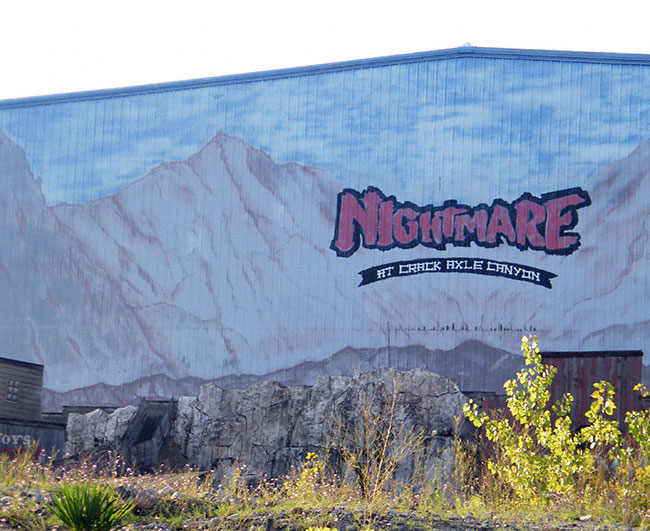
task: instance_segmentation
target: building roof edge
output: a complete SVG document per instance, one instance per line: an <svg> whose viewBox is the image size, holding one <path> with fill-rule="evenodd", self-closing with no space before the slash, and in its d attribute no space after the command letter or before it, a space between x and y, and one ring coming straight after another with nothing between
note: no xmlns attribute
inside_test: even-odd
<svg viewBox="0 0 650 531"><path fill-rule="evenodd" d="M554 62L572 62L614 64L650 65L650 54L632 54L525 49L489 48L467 46L456 48L346 61L247 73L134 86L21 98L0 100L0 109L16 108L131 96L136 95L195 89L206 87L254 82L327 73L412 63L459 58L480 58L547 61Z"/></svg>

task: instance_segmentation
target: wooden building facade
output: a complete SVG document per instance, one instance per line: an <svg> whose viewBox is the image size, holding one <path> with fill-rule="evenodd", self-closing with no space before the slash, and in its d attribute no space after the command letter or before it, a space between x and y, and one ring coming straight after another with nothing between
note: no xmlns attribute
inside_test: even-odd
<svg viewBox="0 0 650 531"><path fill-rule="evenodd" d="M0 357L0 418L6 419L41 420L42 408L43 365Z"/></svg>
<svg viewBox="0 0 650 531"><path fill-rule="evenodd" d="M642 366L643 352L638 350L622 351L541 352L542 361L558 369L551 388L550 404L554 403L566 393L570 393L574 398L571 417L574 430L587 424L585 413L589 410L592 400L591 395L594 391L594 384L603 381L611 383L614 388L616 408L613 417L622 429L625 425L625 412L643 409L641 393L634 391L635 384L642 382Z"/></svg>

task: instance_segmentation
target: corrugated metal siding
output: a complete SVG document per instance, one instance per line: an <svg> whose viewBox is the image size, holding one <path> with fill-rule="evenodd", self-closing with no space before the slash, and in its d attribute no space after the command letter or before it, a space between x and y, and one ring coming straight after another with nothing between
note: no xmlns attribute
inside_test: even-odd
<svg viewBox="0 0 650 531"><path fill-rule="evenodd" d="M624 164L624 180L636 183L632 165L645 166L635 158L619 164L650 137L650 67L647 57L473 50L271 74L0 104L0 128L23 150L48 207L35 202L20 207L30 221L24 224L19 213L0 219L0 231L20 241L3 257L9 265L27 263L35 256L58 277L35 282L36 272L14 266L0 317L12 353L45 363L46 387L58 392L98 384L121 385L162 374L172 379L269 373L307 362L320 363L346 348L422 345L450 351L470 340L515 353L522 333L537 332L545 349L647 349L650 343L648 310L647 235L648 201L633 203L634 213L622 213L646 188L604 190L578 217L584 246L573 255L550 257L536 250L523 252L504 244L495 249L450 247L444 252L421 247L383 252L364 248L349 258L337 258L330 248L336 213L336 193L347 188L361 191L372 185L400 202L439 206L449 199L471 206L578 187L593 193L592 183ZM551 291L509 280L463 275L420 275L359 287L358 272L373 265L415 258L457 256L525 263L558 274ZM183 163L207 145L216 152L208 167ZM29 195L33 183L18 181L19 163L12 159L10 173L20 195ZM35 229L48 215L61 216L42 234ZM599 231L614 214L618 221L609 235ZM151 383L156 393L174 392Z"/></svg>
<svg viewBox="0 0 650 531"><path fill-rule="evenodd" d="M106 194L143 175L160 162L183 159L200 149L218 131L224 131L264 150L279 161L296 161L329 169L361 186L386 177L423 189L413 200L431 199L431 177L441 179L435 186L442 200L459 196L452 179L473 179L478 188L464 191L479 199L520 194L520 183L510 177L524 173L558 182L558 188L574 186L574 177L598 168L585 162L585 153L573 148L576 143L598 145L598 160L603 164L623 156L649 136L648 109L640 107L636 91L650 83L650 68L620 64L587 64L470 57L303 76L296 79L274 79L214 87L184 88L162 94L132 93L113 99L66 102L55 105L1 109L1 124L25 149L36 174L44 179L49 202L82 202ZM101 181L103 167L118 173L99 189L92 181ZM59 193L47 182L54 174L68 184ZM119 153L130 165L113 168L112 154ZM613 125L627 128L622 139L610 136ZM329 143L315 148L311 144L323 134ZM420 147L446 145L446 150L423 151ZM173 141L167 137L170 126L180 134ZM544 180L535 183L538 193L547 191ZM54 139L47 150L42 150L44 136ZM95 148L88 151L89 139L94 139ZM80 149L85 153L79 164Z"/></svg>

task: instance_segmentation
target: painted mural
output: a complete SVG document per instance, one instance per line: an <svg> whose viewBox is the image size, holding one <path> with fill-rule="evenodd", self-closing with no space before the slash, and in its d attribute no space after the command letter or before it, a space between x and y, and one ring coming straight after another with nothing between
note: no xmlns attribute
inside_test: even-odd
<svg viewBox="0 0 650 531"><path fill-rule="evenodd" d="M192 395L203 381L216 380L226 386L242 386L266 377L289 383L313 383L317 375L390 365L404 369L421 366L455 377L465 390L496 390L522 359L516 354L522 334L536 333L546 350L650 350L648 243L650 188L650 57L466 49L271 73L67 96L0 102L0 293L1 356L45 364L46 410L67 403L124 403L138 396Z"/></svg>

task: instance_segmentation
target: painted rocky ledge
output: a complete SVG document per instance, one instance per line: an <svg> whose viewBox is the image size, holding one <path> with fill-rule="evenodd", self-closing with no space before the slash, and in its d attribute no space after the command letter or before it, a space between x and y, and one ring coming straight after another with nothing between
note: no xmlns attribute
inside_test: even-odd
<svg viewBox="0 0 650 531"><path fill-rule="evenodd" d="M287 386L271 381L254 385L244 390L225 390L213 384L202 386L198 397L184 397L168 402L142 402L138 407L126 406L110 414L97 410L87 414L70 414L67 425L66 453L74 455L111 448L116 449L142 466L154 468L164 462L174 465L192 464L204 470L213 470L217 479L230 474L234 468L244 464L250 479L264 475L280 477L301 464L308 452L335 455L337 446L337 426L346 426L349 434L361 422L362 410L369 409L375 417L386 418L392 408L396 433L421 430L423 442L419 460L429 475L447 478L453 466L453 434L456 418L462 416L462 404L467 400L453 380L421 369L402 372L391 369L381 369L352 376L320 376L314 386ZM416 466L414 456L401 463L400 474L408 474Z"/></svg>

